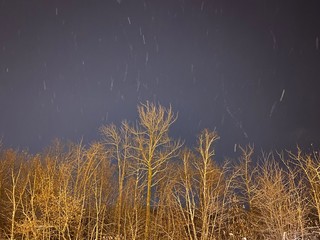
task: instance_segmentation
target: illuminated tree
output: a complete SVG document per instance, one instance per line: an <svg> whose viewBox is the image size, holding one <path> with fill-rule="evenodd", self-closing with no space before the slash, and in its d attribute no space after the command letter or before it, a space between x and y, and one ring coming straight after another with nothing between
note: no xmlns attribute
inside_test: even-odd
<svg viewBox="0 0 320 240"><path fill-rule="evenodd" d="M172 111L171 107L167 108L147 102L146 104L142 104L138 106L139 120L138 126L133 131L134 148L137 153L134 157L139 165L140 168L146 172L146 189L147 187L146 207L145 239L149 239L150 237L151 208L152 194L152 187L157 185L157 184L161 179L157 178L159 173L166 170L166 164L170 159L178 156L178 150L182 145L179 141L175 142L168 135L170 126L176 121L177 117Z"/></svg>

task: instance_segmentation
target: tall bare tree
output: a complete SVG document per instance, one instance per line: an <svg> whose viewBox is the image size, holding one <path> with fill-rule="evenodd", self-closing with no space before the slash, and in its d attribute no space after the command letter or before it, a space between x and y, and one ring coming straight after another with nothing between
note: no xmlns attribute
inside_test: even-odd
<svg viewBox="0 0 320 240"><path fill-rule="evenodd" d="M320 156L319 152L314 151L313 154L303 154L300 148L298 148L298 152L295 154L289 151L289 155L291 159L290 162L297 166L304 177L306 183L309 189L309 197L312 209L315 215L316 216L312 217L316 219L315 225L319 228L320 226Z"/></svg>
<svg viewBox="0 0 320 240"><path fill-rule="evenodd" d="M129 126L127 122L122 122L122 126L118 129L115 125L112 124L108 126L103 126L100 130L103 135L104 139L104 143L106 146L111 158L116 161L117 167L118 173L117 171L118 177L118 194L116 210L116 224L117 228L116 233L119 237L121 233L121 222L123 206L123 202L124 184L125 178L128 173L127 166L129 157L130 159L131 139L130 132L131 128Z"/></svg>
<svg viewBox="0 0 320 240"><path fill-rule="evenodd" d="M157 177L158 173L166 170L166 164L170 159L178 156L178 151L183 144L179 141L173 141L169 136L169 130L171 126L177 119L177 115L172 110L171 105L168 109L162 106L147 102L146 104L141 104L138 108L139 119L138 126L133 131L133 136L135 143L134 149L136 150L137 154L134 158L138 161L144 171L146 171L147 192L146 205L145 239L150 239L151 208L152 192L152 187L156 185L160 181Z"/></svg>

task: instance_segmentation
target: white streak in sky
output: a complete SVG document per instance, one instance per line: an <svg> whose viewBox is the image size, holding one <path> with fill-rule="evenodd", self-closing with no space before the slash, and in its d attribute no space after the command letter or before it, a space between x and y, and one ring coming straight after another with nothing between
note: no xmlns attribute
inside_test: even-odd
<svg viewBox="0 0 320 240"><path fill-rule="evenodd" d="M238 151L237 150L237 144L234 144L234 152Z"/></svg>
<svg viewBox="0 0 320 240"><path fill-rule="evenodd" d="M46 86L46 82L44 81L43 81L43 88L45 92L47 88Z"/></svg>
<svg viewBox="0 0 320 240"><path fill-rule="evenodd" d="M110 90L111 92L113 89L114 83L114 79L111 77Z"/></svg>
<svg viewBox="0 0 320 240"><path fill-rule="evenodd" d="M139 92L141 83L140 80L137 80L137 87L136 91Z"/></svg>
<svg viewBox="0 0 320 240"><path fill-rule="evenodd" d="M58 8L56 8L55 10L55 14L57 17L58 13Z"/></svg>
<svg viewBox="0 0 320 240"><path fill-rule="evenodd" d="M201 11L203 11L204 7L204 0L201 5Z"/></svg>
<svg viewBox="0 0 320 240"><path fill-rule="evenodd" d="M154 40L156 48L156 52L158 53L159 51L159 45L157 41L157 37L155 36L154 35Z"/></svg>
<svg viewBox="0 0 320 240"><path fill-rule="evenodd" d="M235 117L230 110L228 106L226 106L226 110L233 120L234 119L237 123L238 121Z"/></svg>
<svg viewBox="0 0 320 240"><path fill-rule="evenodd" d="M280 103L282 101L285 93L285 89L283 89L280 99Z"/></svg>
<svg viewBox="0 0 320 240"><path fill-rule="evenodd" d="M245 130L244 130L241 122L238 122L239 126L239 127L242 131L244 136L246 137L244 138L248 138L248 135Z"/></svg>
<svg viewBox="0 0 320 240"><path fill-rule="evenodd" d="M128 23L131 25L131 21L129 17L126 19L128 19Z"/></svg>
<svg viewBox="0 0 320 240"><path fill-rule="evenodd" d="M271 118L276 106L276 102L273 103L275 104L273 104L271 109L270 112L269 117Z"/></svg>
<svg viewBox="0 0 320 240"><path fill-rule="evenodd" d="M146 43L145 37L146 36L142 35L143 41L144 46Z"/></svg>
<svg viewBox="0 0 320 240"><path fill-rule="evenodd" d="M225 115L223 113L221 120L221 125L224 125Z"/></svg>
<svg viewBox="0 0 320 240"><path fill-rule="evenodd" d="M248 138L248 134L244 131L243 132L244 136L247 138Z"/></svg>
<svg viewBox="0 0 320 240"><path fill-rule="evenodd" d="M230 116L235 122L236 124L240 129L245 137L246 138L248 138L248 135L244 129L242 125L241 121L238 120L236 116L232 113L230 109L227 105L225 100L224 99L225 103L225 108L227 112Z"/></svg>
<svg viewBox="0 0 320 240"><path fill-rule="evenodd" d="M273 49L275 49L277 45L276 37L273 31L271 30L270 29L270 33L272 37L273 41Z"/></svg>
<svg viewBox="0 0 320 240"><path fill-rule="evenodd" d="M126 64L125 67L124 77L123 81L125 82L127 78L128 70L128 64Z"/></svg>
<svg viewBox="0 0 320 240"><path fill-rule="evenodd" d="M137 80L136 78L137 82L137 87L136 91L139 92L141 84L140 77L140 71L138 71L137 76Z"/></svg>

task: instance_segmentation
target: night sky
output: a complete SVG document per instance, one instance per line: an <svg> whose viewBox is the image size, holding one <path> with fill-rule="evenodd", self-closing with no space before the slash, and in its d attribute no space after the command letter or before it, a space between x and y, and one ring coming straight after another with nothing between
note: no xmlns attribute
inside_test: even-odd
<svg viewBox="0 0 320 240"><path fill-rule="evenodd" d="M188 145L194 144L197 135L203 128L216 129L221 137L218 143L221 155L232 155L236 144L253 144L259 149L294 149L297 143L306 148L318 148L320 143L320 5L319 1L274 0L157 0L90 0L36 1L0 0L0 134L6 147L27 148L32 152L40 151L56 138L78 142L82 138L85 143L100 139L99 126L113 122L117 124L126 119L132 122L137 119L137 104L150 100L172 108L180 115L171 132L172 136L184 139Z"/></svg>

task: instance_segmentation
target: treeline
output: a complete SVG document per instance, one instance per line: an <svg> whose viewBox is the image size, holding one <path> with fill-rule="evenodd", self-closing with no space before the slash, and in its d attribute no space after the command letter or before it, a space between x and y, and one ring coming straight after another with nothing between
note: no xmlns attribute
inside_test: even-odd
<svg viewBox="0 0 320 240"><path fill-rule="evenodd" d="M120 126L108 125L100 128L102 139L86 147L81 144L72 144L64 145L58 141L40 154L32 155L25 151L19 151L2 149L0 159L0 239L169 239L192 239L196 240L221 239L319 239L320 205L320 158L318 153L304 154L299 149L294 153L267 153L255 158L253 146L241 147L241 155L237 160L218 163L215 159L214 144L219 137L215 131L204 130L198 137L197 147L188 150L181 142L171 139L168 134L170 127L175 121L177 117L171 108L148 103L138 106L139 119L134 125L123 121Z"/></svg>

